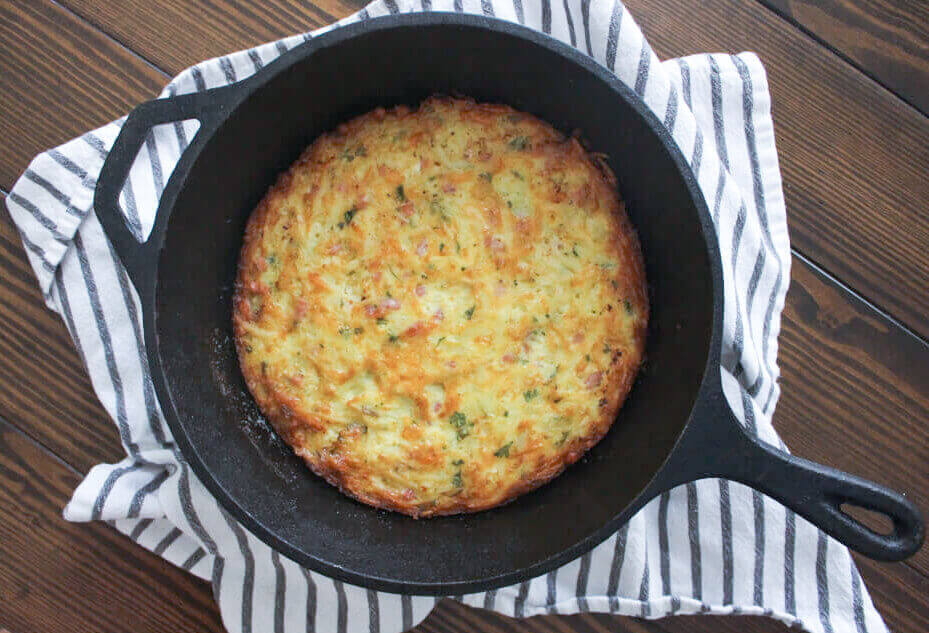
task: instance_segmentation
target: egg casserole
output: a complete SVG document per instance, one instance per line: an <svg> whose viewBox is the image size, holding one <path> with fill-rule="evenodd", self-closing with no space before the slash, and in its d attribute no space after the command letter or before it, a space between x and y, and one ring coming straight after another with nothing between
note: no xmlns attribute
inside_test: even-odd
<svg viewBox="0 0 929 633"><path fill-rule="evenodd" d="M233 316L237 352L245 380L263 415L314 472L361 502L419 517L478 511L500 505L551 480L605 436L630 389L644 354L648 306L642 254L613 177L603 160L541 120L508 107L433 96L418 107L371 111L318 138L268 192L248 221L240 257Z"/></svg>

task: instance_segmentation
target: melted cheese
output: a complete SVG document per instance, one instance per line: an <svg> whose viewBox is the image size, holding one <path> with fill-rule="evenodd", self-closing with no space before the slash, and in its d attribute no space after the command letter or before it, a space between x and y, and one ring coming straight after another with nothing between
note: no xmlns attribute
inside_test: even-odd
<svg viewBox="0 0 929 633"><path fill-rule="evenodd" d="M611 178L578 145L542 122L503 106L478 105L466 100L430 99L418 110L374 111L319 139L269 193L250 221L241 261L234 322L243 373L259 405L294 449L320 474L362 500L417 516L490 508L551 478L606 433L641 361L648 312L641 255Z"/></svg>

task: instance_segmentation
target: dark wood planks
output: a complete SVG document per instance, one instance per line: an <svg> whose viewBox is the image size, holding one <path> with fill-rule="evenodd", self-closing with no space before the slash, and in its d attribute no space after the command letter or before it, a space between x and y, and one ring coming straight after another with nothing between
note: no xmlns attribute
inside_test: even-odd
<svg viewBox="0 0 929 633"><path fill-rule="evenodd" d="M136 545L104 523L74 524L65 522L59 514L80 478L74 471L5 422L0 419L0 623L14 631L42 631L46 633L70 633L74 631L143 632L184 631L223 632L208 585Z"/></svg>
<svg viewBox="0 0 929 633"><path fill-rule="evenodd" d="M779 344L782 394L773 422L794 453L867 477L904 492L929 516L929 384L929 345L899 328L800 259L794 257L792 277ZM908 563L929 577L929 547L925 547Z"/></svg>
<svg viewBox="0 0 929 633"><path fill-rule="evenodd" d="M44 305L32 270L28 262L21 242L0 195L0 300L0 417L13 421L28 434L81 472L86 472L96 463L121 459L124 455L113 425L94 394L87 374L61 319Z"/></svg>
<svg viewBox="0 0 929 633"><path fill-rule="evenodd" d="M893 92L925 114L929 115L929 3L910 0L760 0L813 35Z"/></svg>
<svg viewBox="0 0 929 633"><path fill-rule="evenodd" d="M738 0L678 0L671 2L628 0L626 4L661 58L708 51L736 52L753 49L765 64L773 96L773 112L793 245L808 257L921 334L929 338L929 293L924 292L929 274L929 225L926 221L925 200L929 199L929 120L760 4Z"/></svg>
<svg viewBox="0 0 929 633"><path fill-rule="evenodd" d="M277 2L245 3L228 0L213 0L207 9L198 4L165 0L132 0L116 3L101 2L97 0L63 0L63 4L172 75L199 61L327 25L361 8L368 3L363 0L317 0L313 2Z"/></svg>
<svg viewBox="0 0 929 633"><path fill-rule="evenodd" d="M0 138L4 139L0 170L0 185L7 190L36 154L119 117L140 101L155 96L164 80L158 72L135 55L63 8L46 0L16 0L0 3L0 95Z"/></svg>
<svg viewBox="0 0 929 633"><path fill-rule="evenodd" d="M811 279L803 275L802 264L794 263L794 288L789 299L781 348L782 367L784 372L785 390L777 416L777 425L784 432L795 451L805 456L821 460L864 474L869 465L875 468L871 476L886 483L895 483L884 476L906 476L906 472L894 472L880 464L874 466L870 461L893 460L911 454L913 442L917 447L926 445L925 436L911 436L909 428L899 442L892 440L888 446L878 445L871 456L837 451L830 453L821 433L819 419L812 420L811 410L825 412L834 417L828 433L839 435L844 428L845 435L837 439L852 441L848 436L857 437L861 447L872 443L869 419L863 419L841 403L860 403L870 413L881 409L882 397L889 397L895 411L911 397L912 389L920 389L920 379L902 387L896 386L897 375L906 371L906 365L899 362L900 358L912 353L911 338L889 336L881 340L884 347L864 346L864 350L849 354L848 347L855 348L855 343L842 342L843 332L861 333L869 330L822 327L818 320L829 322L829 314L837 311L843 314L848 310L857 315L850 322L861 321L872 326L878 333L887 333L894 325L868 312L867 307L844 295L839 288L823 277L820 281L827 290L816 287L818 276L813 270ZM41 77L37 74L33 79L40 79L37 90L43 95L67 94L78 100L77 117L73 111L56 111L52 107L38 112L47 119L30 118L28 109L20 109L12 113L4 101L0 100L5 115L11 113L12 122L6 122L15 134L6 136L5 152L0 152L0 173L19 173L7 147L12 147L29 141L36 128L44 126L53 130L74 129L74 132L62 133L61 140L110 118L94 122L93 116L100 110L94 106L93 99L74 89L73 82L83 80L79 75L66 74ZM922 630L926 628L923 597L926 593L925 577L915 570L922 567L922 558L916 558L916 569L898 565L886 566L863 561L863 573L873 592L879 607L884 607L888 622L894 630ZM69 443L65 430L54 425L72 423L71 432L81 436L88 429L96 429L102 436L110 435L110 444L107 450L94 453L94 447L70 447L73 451L71 458L77 460L83 459L87 465L101 459L114 459L119 453L111 423L104 417L87 421L76 417L57 422L52 411L45 419L37 418L42 412L26 408L22 403L20 409L9 409L29 422L16 421L25 424L34 424L29 430L52 431L42 440L51 443L58 434L58 447L66 447ZM811 395L813 406L799 398L791 405L791 394L800 387L790 387L787 382L792 378L798 384L821 371L823 367L832 368L835 374L841 376L856 371L867 380L873 371L880 391L872 397L859 394L853 398L852 390L855 384L850 383L838 388L837 394L825 393L821 390ZM498 630L569 631L595 625L585 624L589 619L596 622L600 616L582 616L575 618L536 618L524 623L514 623L508 619L467 609L472 613L469 630L491 628ZM685 620L668 620L657 623L658 629L643 628L647 624L632 620L604 618L601 629L625 628L636 631L651 630L690 630L704 623L719 623L715 629L728 630L737 623L750 623L753 630L782 630L781 626L762 619L723 619L689 618ZM70 410L74 402L85 397L87 403L96 403L85 378L83 387L78 388L85 394L60 395L56 389L61 390L55 379L39 393L40 398L46 398L55 406L61 405L62 410ZM40 376L46 381L46 375L52 375L44 365L31 359L27 353L15 357L17 365L22 365L21 374L23 380ZM26 46L24 51L13 51L5 48L13 45L9 41L0 43L0 57L5 67L23 63L16 56L37 55ZM69 29L74 28L85 29L77 18L52 7L45 14L53 15L56 28ZM58 323L57 318L37 303L31 307L16 306L24 311L18 323L23 323L44 313L51 323ZM111 74L109 81L116 91L125 90L121 85L124 70L111 64L103 69ZM791 336L796 336L795 348L799 350L805 347L822 346L821 355L791 354L789 342ZM12 282L9 288L4 284L0 286L1 296L10 306L20 301L13 293L18 287ZM311 24L297 27L285 20L268 27L272 30L281 28L281 35L315 26ZM440 617L440 613L432 616L423 626L436 620L433 630L449 630L453 626ZM914 407L916 424L921 420L925 428L925 403L917 398ZM0 234L12 244L10 253L15 252L16 238L7 225ZM47 41L36 39L32 45L54 48L58 46L57 37ZM79 375L84 373L78 361L72 360L71 365ZM32 279L20 252L21 265L27 279ZM69 53L66 48L53 54L67 59ZM16 259L11 255L7 255L0 241L0 257ZM87 429L77 429L72 425L76 421L87 424ZM920 469L918 461L915 475L925 475L924 468ZM47 343L40 338L46 334L37 334L36 340L43 346ZM56 81L50 89L41 82L52 80ZM79 529L108 529L103 527L78 526ZM208 53L217 54L233 48L239 48L244 44L237 44L229 49ZM17 96L22 90L13 85L12 94ZM10 366L0 365L0 372L10 371ZM920 351L914 356L925 366ZM90 99L91 106L80 103L80 99ZM861 373L860 365L867 366L870 372ZM8 396L3 394L0 403L6 405ZM182 48L176 38L171 40L175 47ZM843 302L850 302L852 308L842 308ZM172 35L182 34L184 29L176 29ZM65 337L63 330L59 324L59 337ZM116 453L108 458L99 456L111 452ZM64 338L62 350L67 350L67 340ZM829 212L829 206L824 204L823 213ZM4 266L2 276L5 281L7 270ZM830 293L836 293L837 298L829 299ZM803 292L797 296L797 284ZM900 267L905 270L908 264L903 262ZM920 483L920 489L924 491L928 488ZM466 609L457 605L451 605L455 609ZM858 383L858 391L866 391ZM643 11L635 10L638 18ZM53 344L54 336L47 339ZM158 10L164 10L165 6L158 6ZM72 351L72 359L76 359L76 354ZM7 28L5 21L0 28ZM180 56L175 63L182 63ZM782 136L780 126L777 133ZM8 352L4 347L0 353ZM777 116L778 101L775 106ZM0 324L0 333L4 333ZM721 30L727 34L731 31Z"/></svg>

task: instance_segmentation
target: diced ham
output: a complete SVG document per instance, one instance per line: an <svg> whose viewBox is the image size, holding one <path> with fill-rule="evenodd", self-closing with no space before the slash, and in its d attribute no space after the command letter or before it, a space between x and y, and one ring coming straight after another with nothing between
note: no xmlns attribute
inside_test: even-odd
<svg viewBox="0 0 929 633"><path fill-rule="evenodd" d="M598 371L589 375L586 380L585 384L588 389L593 389L597 387L601 384L602 378L602 372Z"/></svg>
<svg viewBox="0 0 929 633"><path fill-rule="evenodd" d="M296 300L295 307L295 314L297 318L302 318L308 314L309 310L309 303L304 299L301 298Z"/></svg>
<svg viewBox="0 0 929 633"><path fill-rule="evenodd" d="M442 189L444 193L453 193L456 191L456 187L452 184L450 183L447 183L443 184Z"/></svg>
<svg viewBox="0 0 929 633"><path fill-rule="evenodd" d="M424 238L418 245L416 249L416 253L421 256L425 255L428 250L428 243Z"/></svg>
<svg viewBox="0 0 929 633"><path fill-rule="evenodd" d="M513 363L517 360L516 359L514 355L510 353L506 353L502 358L503 362L508 363Z"/></svg>
<svg viewBox="0 0 929 633"><path fill-rule="evenodd" d="M337 243L332 245L327 249L326 254L330 255L334 255L339 253L342 249L341 243Z"/></svg>
<svg viewBox="0 0 929 633"><path fill-rule="evenodd" d="M391 297L383 299L380 305L382 309L387 310L395 310L400 308L400 303L395 299Z"/></svg>
<svg viewBox="0 0 929 633"><path fill-rule="evenodd" d="M445 316L443 311L439 308L434 314L432 318L433 318L434 321L440 321L444 320Z"/></svg>
<svg viewBox="0 0 929 633"><path fill-rule="evenodd" d="M485 246L493 252L499 252L505 250L505 244L499 237L487 235L484 240Z"/></svg>
<svg viewBox="0 0 929 633"><path fill-rule="evenodd" d="M409 219L414 213L414 206L413 202L409 201L400 206L400 212L405 218Z"/></svg>
<svg viewBox="0 0 929 633"><path fill-rule="evenodd" d="M577 344L581 343L584 339L584 334L580 332L578 332L573 336L572 341L573 343Z"/></svg>
<svg viewBox="0 0 929 633"><path fill-rule="evenodd" d="M421 284L418 284L415 288L414 292L417 296L421 297L425 295L426 291L425 286Z"/></svg>

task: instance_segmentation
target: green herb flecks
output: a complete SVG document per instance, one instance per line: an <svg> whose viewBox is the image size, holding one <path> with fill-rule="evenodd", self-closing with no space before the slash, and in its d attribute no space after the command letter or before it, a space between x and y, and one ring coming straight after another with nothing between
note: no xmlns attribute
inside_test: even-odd
<svg viewBox="0 0 929 633"><path fill-rule="evenodd" d="M434 347L434 349L438 348L438 347L446 338L445 336L441 336L437 341Z"/></svg>
<svg viewBox="0 0 929 633"><path fill-rule="evenodd" d="M455 428L457 432L458 439L463 439L469 435L471 430L473 427L473 422L469 422L465 414L459 411L457 411L450 416L449 423Z"/></svg>
<svg viewBox="0 0 929 633"><path fill-rule="evenodd" d="M358 211L357 207L352 207L343 214L343 221L338 223L338 228L343 229L350 224L352 220Z"/></svg>
<svg viewBox="0 0 929 633"><path fill-rule="evenodd" d="M452 465L459 466L463 464L464 462L464 460L462 459L458 459L451 462Z"/></svg>
<svg viewBox="0 0 929 633"><path fill-rule="evenodd" d="M348 149L343 150L341 157L347 162L351 162L357 157L363 157L367 155L366 151L366 147L364 145L360 145L352 149Z"/></svg>
<svg viewBox="0 0 929 633"><path fill-rule="evenodd" d="M528 149L531 145L530 140L527 136L516 136L508 142L509 148L516 151L524 151Z"/></svg>
<svg viewBox="0 0 929 633"><path fill-rule="evenodd" d="M512 441L504 445L494 452L494 456L500 458L509 457L510 448L513 442Z"/></svg>
<svg viewBox="0 0 929 633"><path fill-rule="evenodd" d="M474 314L476 307L477 306L473 305L470 308L465 311L465 317L467 320L471 320Z"/></svg>
<svg viewBox="0 0 929 633"><path fill-rule="evenodd" d="M523 395L526 402L529 402L535 398L539 395L539 391L537 388L533 388L533 389L525 391Z"/></svg>
<svg viewBox="0 0 929 633"><path fill-rule="evenodd" d="M453 475L452 480L452 486L456 488L463 488L463 483L462 474L460 470Z"/></svg>
<svg viewBox="0 0 929 633"><path fill-rule="evenodd" d="M392 343L397 343L400 339L399 335L391 334L388 337L389 342Z"/></svg>
<svg viewBox="0 0 929 633"><path fill-rule="evenodd" d="M623 301L624 308L626 312L626 313L631 315L633 313L633 309L631 304L629 300L627 299Z"/></svg>
<svg viewBox="0 0 929 633"><path fill-rule="evenodd" d="M483 172L479 174L479 179L489 183L492 181L492 174L488 172Z"/></svg>
<svg viewBox="0 0 929 633"><path fill-rule="evenodd" d="M397 186L396 191L396 195L398 199L402 202L406 202L406 198L404 188L402 184Z"/></svg>

